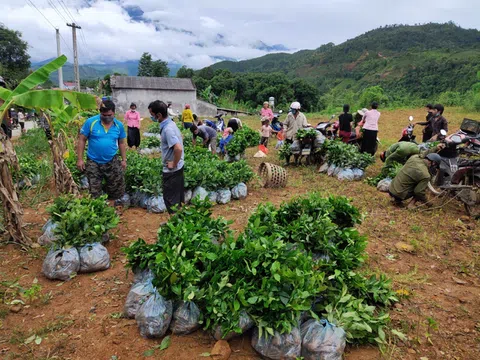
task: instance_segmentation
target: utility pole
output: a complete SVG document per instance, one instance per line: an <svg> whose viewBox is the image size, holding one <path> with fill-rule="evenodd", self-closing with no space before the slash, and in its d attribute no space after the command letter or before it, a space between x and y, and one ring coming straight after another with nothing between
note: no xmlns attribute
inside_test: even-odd
<svg viewBox="0 0 480 360"><path fill-rule="evenodd" d="M63 74L63 70L61 66L58 70L59 87L60 89L64 89ZM60 36L59 29L56 29L56 33L57 51L57 55L58 57L61 56L60 41Z"/></svg>
<svg viewBox="0 0 480 360"><path fill-rule="evenodd" d="M69 24L65 24L70 27L72 27L73 46L74 64L74 69L75 79L77 91L80 91L80 77L79 72L78 55L77 46L76 29L81 29L81 27L76 25L75 23Z"/></svg>

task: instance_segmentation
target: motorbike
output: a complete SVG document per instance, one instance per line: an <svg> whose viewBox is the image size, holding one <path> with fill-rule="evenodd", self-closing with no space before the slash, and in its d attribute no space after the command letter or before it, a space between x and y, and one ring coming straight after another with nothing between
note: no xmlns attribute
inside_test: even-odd
<svg viewBox="0 0 480 360"><path fill-rule="evenodd" d="M413 116L409 116L409 124L402 132L402 136L399 141L400 142L411 142L416 144L416 140L415 142L416 137L413 133L415 124L414 126L413 120L414 120Z"/></svg>
<svg viewBox="0 0 480 360"><path fill-rule="evenodd" d="M470 135L460 131L445 138L444 142L446 147L438 153L443 159L428 184L429 191L438 196L445 196L449 198L455 198L461 201L464 205L467 214L475 218L480 218L480 160L470 159L467 156L472 155L472 150L465 146L461 147L459 146L480 140L480 135ZM466 154L467 157L459 157Z"/></svg>
<svg viewBox="0 0 480 360"><path fill-rule="evenodd" d="M223 116L226 114L222 113L220 113L215 116L216 120L217 118L216 124L216 128L217 132L223 132L225 129L225 122L223 118Z"/></svg>
<svg viewBox="0 0 480 360"><path fill-rule="evenodd" d="M323 134L326 138L330 140L334 140L337 136L338 130L338 121L334 122L331 121L335 118L335 115L332 115L329 120L329 121L324 122L320 122L316 125L315 129Z"/></svg>
<svg viewBox="0 0 480 360"><path fill-rule="evenodd" d="M283 112L281 109L279 112L273 114L274 116L270 124L270 126L272 130L272 135L276 135L279 131L281 131L283 127L283 123L279 121L279 119Z"/></svg>

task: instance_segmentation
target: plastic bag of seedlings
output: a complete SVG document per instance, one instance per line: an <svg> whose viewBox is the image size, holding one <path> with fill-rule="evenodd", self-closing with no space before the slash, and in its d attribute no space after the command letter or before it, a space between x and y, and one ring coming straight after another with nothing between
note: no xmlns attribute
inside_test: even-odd
<svg viewBox="0 0 480 360"><path fill-rule="evenodd" d="M50 218L42 228L43 233L38 239L38 243L43 246L52 244L52 243L56 241L57 239L56 235L54 234L55 228L59 225L56 223L54 223Z"/></svg>
<svg viewBox="0 0 480 360"><path fill-rule="evenodd" d="M152 271L149 269L145 269L141 270L137 268L133 270L134 277L133 284L134 285L138 283L149 281L151 282L152 281L154 276Z"/></svg>
<svg viewBox="0 0 480 360"><path fill-rule="evenodd" d="M80 260L78 250L75 248L68 248L70 249L50 250L48 253L43 263L42 271L45 276L49 279L54 280L58 280L67 281L71 279L73 275L79 271L80 267Z"/></svg>
<svg viewBox="0 0 480 360"><path fill-rule="evenodd" d="M217 192L217 203L222 204L226 204L230 202L231 200L232 194L230 190L228 189L222 189Z"/></svg>
<svg viewBox="0 0 480 360"><path fill-rule="evenodd" d="M212 191L208 193L208 197L211 203L216 204L217 202L218 195L217 191Z"/></svg>
<svg viewBox="0 0 480 360"><path fill-rule="evenodd" d="M119 199L115 200L114 205L117 206L122 206L127 208L131 206L131 198L129 194L127 193L126 193Z"/></svg>
<svg viewBox="0 0 480 360"><path fill-rule="evenodd" d="M332 164L328 167L327 171L327 175L329 176L333 176L335 171L337 167L336 165Z"/></svg>
<svg viewBox="0 0 480 360"><path fill-rule="evenodd" d="M227 341L239 336L251 329L254 325L254 323L250 316L244 311L243 310L240 314L239 323L238 322L238 327L241 331L240 333L233 331L224 335L222 331L222 327L220 325L215 328L214 334L214 338L217 340L222 340L222 339Z"/></svg>
<svg viewBox="0 0 480 360"><path fill-rule="evenodd" d="M193 198L193 194L192 190L186 190L185 193L185 203L188 204L191 200Z"/></svg>
<svg viewBox="0 0 480 360"><path fill-rule="evenodd" d="M145 338L159 338L164 336L168 329L172 318L172 305L171 301L166 301L156 290L138 309L135 317L141 336Z"/></svg>
<svg viewBox="0 0 480 360"><path fill-rule="evenodd" d="M149 195L145 193L139 191L135 191L131 197L131 205L134 206L138 207L142 207L146 208L146 203L149 197Z"/></svg>
<svg viewBox="0 0 480 360"><path fill-rule="evenodd" d="M377 186L377 190L381 191L382 192L388 192L389 190L390 185L392 181L392 179L388 178L386 178L378 182Z"/></svg>
<svg viewBox="0 0 480 360"><path fill-rule="evenodd" d="M319 320L310 319L301 326L302 348L301 356L306 360L342 360L343 355L346 343L346 334L343 329L332 324L325 320Z"/></svg>
<svg viewBox="0 0 480 360"><path fill-rule="evenodd" d="M163 196L156 196L154 197L150 197L147 202L147 209L149 212L156 213L162 213L166 211L166 206L164 201Z"/></svg>
<svg viewBox="0 0 480 360"><path fill-rule="evenodd" d="M246 198L248 193L248 190L246 184L242 183L240 183L232 189L232 195L233 199L240 200L242 200Z"/></svg>
<svg viewBox="0 0 480 360"><path fill-rule="evenodd" d="M80 189L84 190L89 189L89 182L87 177L86 176L82 176L80 179L80 183L79 185Z"/></svg>
<svg viewBox="0 0 480 360"><path fill-rule="evenodd" d="M354 179L354 174L352 170L350 169L343 169L337 174L337 178L340 180L353 181Z"/></svg>
<svg viewBox="0 0 480 360"><path fill-rule="evenodd" d="M354 176L354 180L357 181L361 180L364 176L364 171L360 169L356 168L352 169Z"/></svg>
<svg viewBox="0 0 480 360"><path fill-rule="evenodd" d="M193 194L193 198L199 197L199 199L203 201L204 199L208 197L209 193L202 187L198 187L194 189Z"/></svg>
<svg viewBox="0 0 480 360"><path fill-rule="evenodd" d="M264 357L275 360L294 360L301 356L301 337L299 328L293 328L291 332L287 334L282 334L275 332L273 336L265 333L264 332L260 338L258 328L255 328L252 335L252 347Z"/></svg>
<svg viewBox="0 0 480 360"><path fill-rule="evenodd" d="M329 166L330 165L326 162L324 163L320 166L320 167L318 171L320 173L327 173Z"/></svg>
<svg viewBox="0 0 480 360"><path fill-rule="evenodd" d="M200 310L197 305L193 302L187 302L181 301L176 304L177 305L173 314L172 320L170 324L170 329L174 335L184 335L189 334L197 330L200 326L200 320L201 314Z"/></svg>
<svg viewBox="0 0 480 360"><path fill-rule="evenodd" d="M155 291L155 289L152 283L153 275L151 278L147 277L144 278L143 281L136 283L132 286L128 294L124 307L124 314L126 318L134 318L139 308Z"/></svg>
<svg viewBox="0 0 480 360"><path fill-rule="evenodd" d="M324 143L326 139L326 138L321 132L317 131L317 134L315 139L314 140L314 147L316 148L320 148Z"/></svg>
<svg viewBox="0 0 480 360"><path fill-rule="evenodd" d="M99 243L95 243L91 244L87 244L79 249L80 265L79 273L87 273L100 271L107 270L110 266L110 256L107 249Z"/></svg>
<svg viewBox="0 0 480 360"><path fill-rule="evenodd" d="M300 141L296 140L290 145L290 151L293 153L297 153L301 151L301 146Z"/></svg>

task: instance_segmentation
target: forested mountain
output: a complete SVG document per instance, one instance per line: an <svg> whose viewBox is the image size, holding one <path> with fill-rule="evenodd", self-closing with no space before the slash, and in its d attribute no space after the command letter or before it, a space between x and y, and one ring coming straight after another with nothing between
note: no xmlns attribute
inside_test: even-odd
<svg viewBox="0 0 480 360"><path fill-rule="evenodd" d="M410 96L423 99L427 99L447 91L467 92L477 80L476 74L480 69L480 31L473 29L464 29L452 23L442 24L431 24L417 26L395 25L378 28L338 45L331 43L322 46L315 50L304 50L293 54L279 53L239 62L223 61L211 66L209 70L225 69L235 73L254 72L282 72L290 78L301 78L307 80L319 89L320 94L335 94L347 92L357 93L368 87L380 85L387 94L398 96Z"/></svg>

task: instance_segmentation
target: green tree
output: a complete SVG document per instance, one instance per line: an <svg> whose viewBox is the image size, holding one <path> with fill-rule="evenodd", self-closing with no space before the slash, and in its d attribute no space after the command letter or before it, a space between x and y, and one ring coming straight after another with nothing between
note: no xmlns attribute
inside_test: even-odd
<svg viewBox="0 0 480 360"><path fill-rule="evenodd" d="M28 75L30 64L30 57L27 52L28 44L21 39L21 32L10 30L0 23L0 74L11 87L15 87L22 79Z"/></svg>
<svg viewBox="0 0 480 360"><path fill-rule="evenodd" d="M142 76L151 77L153 73L153 66L152 57L149 53L145 52L144 52L141 57L139 62L138 69L138 76Z"/></svg>
<svg viewBox="0 0 480 360"><path fill-rule="evenodd" d="M388 101L388 97L384 94L384 89L380 86L376 85L378 86L372 86L365 89L360 97L360 105L363 107L368 107L372 102L376 102L380 104L381 105L386 105Z"/></svg>
<svg viewBox="0 0 480 360"><path fill-rule="evenodd" d="M152 62L152 75L150 76L157 77L168 77L170 72L168 66L167 62L161 60L157 60Z"/></svg>
<svg viewBox="0 0 480 360"><path fill-rule="evenodd" d="M179 78L193 78L194 74L194 70L190 68L187 68L184 64L177 72L176 77Z"/></svg>

